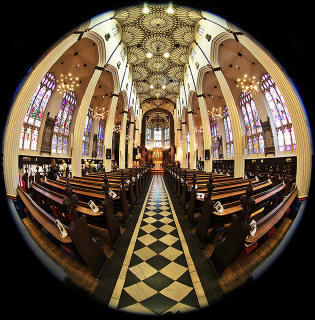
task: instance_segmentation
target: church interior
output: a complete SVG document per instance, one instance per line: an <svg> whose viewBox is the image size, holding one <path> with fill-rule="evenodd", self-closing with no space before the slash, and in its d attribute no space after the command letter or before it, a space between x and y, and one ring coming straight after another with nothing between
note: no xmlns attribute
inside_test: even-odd
<svg viewBox="0 0 315 320"><path fill-rule="evenodd" d="M114 9L94 16L73 28L50 47L28 71L12 98L3 132L2 151L2 169L5 198L11 215L22 238L42 265L61 285L118 316L176 316L189 317L210 309L248 286L266 272L293 236L304 212L310 195L313 156L311 128L306 110L293 82L273 55L241 27L204 9L169 3L142 3Z"/></svg>

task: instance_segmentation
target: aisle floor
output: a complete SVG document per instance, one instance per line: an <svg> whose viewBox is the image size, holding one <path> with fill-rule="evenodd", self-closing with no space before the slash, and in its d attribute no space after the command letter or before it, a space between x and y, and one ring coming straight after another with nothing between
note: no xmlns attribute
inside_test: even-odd
<svg viewBox="0 0 315 320"><path fill-rule="evenodd" d="M199 309L208 305L206 297L183 233L164 182L161 175L154 175L135 228L117 281L109 303L109 307L124 311L145 314L161 314L169 312L187 312Z"/></svg>

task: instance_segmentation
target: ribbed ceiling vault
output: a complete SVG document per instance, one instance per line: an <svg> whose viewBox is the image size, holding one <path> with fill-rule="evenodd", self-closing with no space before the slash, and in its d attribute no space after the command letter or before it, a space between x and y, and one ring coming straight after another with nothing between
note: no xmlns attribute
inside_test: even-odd
<svg viewBox="0 0 315 320"><path fill-rule="evenodd" d="M195 26L202 17L201 12L190 8L173 6L175 12L171 14L167 13L168 4L148 4L149 13L143 13L143 6L133 6L117 10L114 17L120 23L122 42L127 46L127 58L132 68L133 79L139 96L140 104L145 100L151 104L157 99L159 101L168 101L162 99L169 99L175 102L179 92L180 83L184 78L184 67L188 63L189 47L195 39ZM151 58L146 57L148 52L152 54ZM167 57L164 56L166 52L170 55Z"/></svg>

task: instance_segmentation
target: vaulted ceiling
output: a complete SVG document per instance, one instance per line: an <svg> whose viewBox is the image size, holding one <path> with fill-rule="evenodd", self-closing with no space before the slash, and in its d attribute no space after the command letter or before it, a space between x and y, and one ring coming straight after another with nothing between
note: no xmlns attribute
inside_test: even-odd
<svg viewBox="0 0 315 320"><path fill-rule="evenodd" d="M189 47L195 39L195 26L202 17L201 12L190 8L173 6L174 12L169 14L167 11L169 4L148 4L148 9L147 14L143 12L143 5L129 7L117 10L114 17L120 23L122 41L127 48L128 63L132 65L132 72L139 97L140 103L147 99L151 104L154 99L171 99L174 103L179 92L180 83L184 78L185 65L188 63Z"/></svg>

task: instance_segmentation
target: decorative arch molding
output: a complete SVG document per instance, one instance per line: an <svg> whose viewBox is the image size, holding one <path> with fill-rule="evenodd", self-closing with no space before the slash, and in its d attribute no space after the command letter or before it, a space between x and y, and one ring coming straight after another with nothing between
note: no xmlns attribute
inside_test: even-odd
<svg viewBox="0 0 315 320"><path fill-rule="evenodd" d="M83 34L82 38L86 38L90 39L95 43L96 43L98 51L98 58L99 56L98 65L100 66L104 66L106 62L106 47L105 42L103 37L102 37L97 33L93 31L88 31Z"/></svg>
<svg viewBox="0 0 315 320"><path fill-rule="evenodd" d="M20 129L23 123L24 117L37 86L45 75L51 68L65 51L71 47L78 39L77 34L71 33L66 36L57 43L55 47L50 50L35 66L33 70L26 77L19 91L14 99L9 113L7 119L3 143L3 165L5 186L7 195L15 197L19 179L18 172L18 152Z"/></svg>
<svg viewBox="0 0 315 320"><path fill-rule="evenodd" d="M234 39L233 34L228 32L223 32L219 34L212 40L210 50L210 61L212 64L212 66L217 67L219 66L218 57L218 53L219 45L226 40L230 39Z"/></svg>
<svg viewBox="0 0 315 320"><path fill-rule="evenodd" d="M119 74L117 68L109 64L106 64L104 68L106 70L112 74L114 86L114 94L118 94L119 96L120 91L120 87Z"/></svg>
<svg viewBox="0 0 315 320"><path fill-rule="evenodd" d="M170 134L170 144L172 149L174 145L174 121L173 114L169 111L167 109L159 108L154 108L145 112L142 117L142 128L144 128L141 133L141 146L144 150L145 146L145 121L146 117L151 115L153 113L158 112L162 112L168 115L170 120L169 122Z"/></svg>

